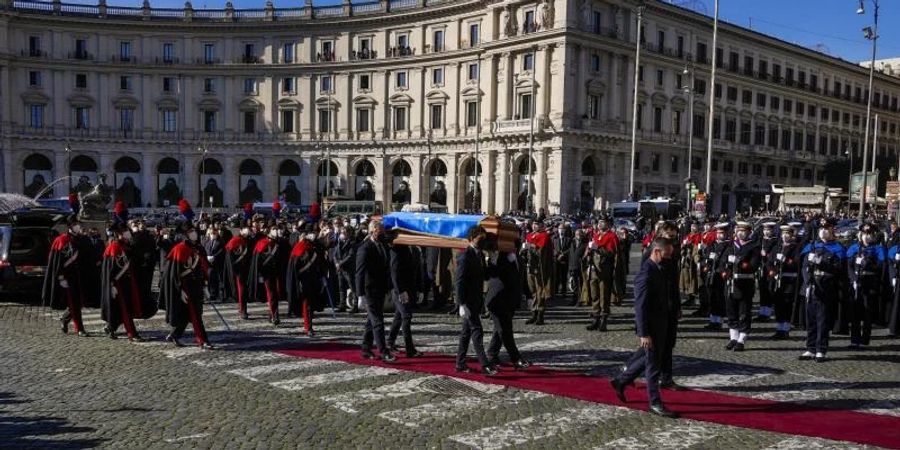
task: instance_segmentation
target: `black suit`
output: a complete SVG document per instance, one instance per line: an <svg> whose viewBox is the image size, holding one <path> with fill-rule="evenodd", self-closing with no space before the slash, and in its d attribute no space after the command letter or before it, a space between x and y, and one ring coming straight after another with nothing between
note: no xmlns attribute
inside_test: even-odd
<svg viewBox="0 0 900 450"><path fill-rule="evenodd" d="M217 236L216 238L204 237L202 245L208 257L214 258L209 263L209 282L210 300L218 300L221 281L224 268L224 244L221 238Z"/></svg>
<svg viewBox="0 0 900 450"><path fill-rule="evenodd" d="M552 235L552 240L555 265L555 293L560 294L565 294L567 290L569 259L569 253L573 245L573 238L565 233L560 237L558 231Z"/></svg>
<svg viewBox="0 0 900 450"><path fill-rule="evenodd" d="M480 317L484 304L483 282L485 278L485 271L482 253L469 245L466 250L462 251L457 258L457 269L454 281L457 305L461 308L466 307L469 311L467 316L463 320L458 349L456 363L457 368L465 367L469 341L471 341L482 368L490 365L486 356L483 345L483 329Z"/></svg>
<svg viewBox="0 0 900 450"><path fill-rule="evenodd" d="M385 297L388 293L390 288L390 275L388 250L383 243L377 243L368 238L357 248L355 282L357 295L366 297L367 320L362 345L363 352L370 352L374 340L379 350L383 354L389 353L384 333L384 323L383 312Z"/></svg>
<svg viewBox="0 0 900 450"><path fill-rule="evenodd" d="M393 346L402 327L405 349L408 355L415 352L412 336L411 327L412 314L411 309L416 294L415 285L415 274L418 269L413 252L413 248L405 245L392 245L390 251L390 273L393 286L392 295L395 311L387 340L389 346ZM400 299L400 293L407 293L409 302L403 303Z"/></svg>
<svg viewBox="0 0 900 450"><path fill-rule="evenodd" d="M490 311L494 329L487 353L490 360L497 360L501 345L505 347L512 362L520 361L521 357L515 342L512 325L513 317L522 297L520 265L517 259L511 263L507 258L508 253L500 253L488 269L489 277L486 298L486 307ZM515 257L515 253L510 253Z"/></svg>
<svg viewBox="0 0 900 450"><path fill-rule="evenodd" d="M617 378L624 384L630 384L643 372L645 377L650 405L661 404L659 389L659 380L665 354L672 324L672 316L675 312L669 299L671 287L666 274L665 264L658 264L649 259L645 259L634 281L636 333L640 337L650 337L652 341L652 348L646 350L640 349L631 356L626 364L626 369Z"/></svg>

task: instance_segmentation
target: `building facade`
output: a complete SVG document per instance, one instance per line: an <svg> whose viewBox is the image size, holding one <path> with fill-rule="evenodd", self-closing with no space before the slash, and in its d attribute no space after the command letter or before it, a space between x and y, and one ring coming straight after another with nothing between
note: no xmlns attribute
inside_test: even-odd
<svg viewBox="0 0 900 450"><path fill-rule="evenodd" d="M810 185L823 179L827 161L852 156L860 167L868 78L867 69L730 24L721 24L717 50L712 48L712 19L663 2L646 1L638 37L636 0L388 0L333 6L248 10L164 9L83 5L27 0L0 0L0 146L3 190L36 194L46 184L70 174L73 187L82 189L104 174L119 196L134 206L174 204L180 195L202 206L232 206L282 197L306 205L319 195L341 195L393 204L412 202L446 203L450 211L475 210L490 212L543 208L552 213L603 208L628 196L636 46L642 46L638 79L638 127L634 171L636 195L685 197L688 176L702 189L706 182L707 112L711 92L715 103L710 211L762 208L771 184ZM880 114L879 150L897 156L900 80L878 73L875 80L874 111ZM716 87L708 85L714 50L718 67ZM67 193L69 178L50 188L55 197Z"/></svg>

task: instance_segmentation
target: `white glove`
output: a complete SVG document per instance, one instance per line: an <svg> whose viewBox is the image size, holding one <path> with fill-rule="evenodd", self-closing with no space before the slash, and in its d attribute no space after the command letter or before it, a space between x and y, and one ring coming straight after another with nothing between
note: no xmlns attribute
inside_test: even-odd
<svg viewBox="0 0 900 450"><path fill-rule="evenodd" d="M181 292L181 298L184 303L188 303L188 296L186 292L182 291Z"/></svg>
<svg viewBox="0 0 900 450"><path fill-rule="evenodd" d="M215 258L212 256L207 256L207 259L209 263L212 263L213 262Z"/></svg>
<svg viewBox="0 0 900 450"><path fill-rule="evenodd" d="M736 260L736 256L734 255L729 255L727 260L728 260L729 263L734 263Z"/></svg>
<svg viewBox="0 0 900 450"><path fill-rule="evenodd" d="M591 240L589 244L589 248L593 250L597 248L597 243L596 245L595 241Z"/></svg>
<svg viewBox="0 0 900 450"><path fill-rule="evenodd" d="M258 277L258 283L264 283L264 278L262 277Z"/></svg>
<svg viewBox="0 0 900 450"><path fill-rule="evenodd" d="M357 305L358 309L360 309L361 310L366 308L366 297L364 296L359 296L358 298Z"/></svg>
<svg viewBox="0 0 900 450"><path fill-rule="evenodd" d="M858 256L855 261L857 265L861 265L864 263L864 259L862 256Z"/></svg>
<svg viewBox="0 0 900 450"><path fill-rule="evenodd" d="M812 253L810 253L807 258L809 263L810 262L815 263L816 259L816 255Z"/></svg>
<svg viewBox="0 0 900 450"><path fill-rule="evenodd" d="M784 259L784 255L782 253L778 253L777 255L776 253L776 260L781 261L785 260Z"/></svg>
<svg viewBox="0 0 900 450"><path fill-rule="evenodd" d="M764 250L761 250L761 256L765 257L767 254L768 253Z"/></svg>
<svg viewBox="0 0 900 450"><path fill-rule="evenodd" d="M717 253L713 252L711 252L708 257L708 259L713 260L717 258Z"/></svg>
<svg viewBox="0 0 900 450"><path fill-rule="evenodd" d="M111 290L112 297L117 297L118 295L118 291L116 287L113 286L112 285Z"/></svg>
<svg viewBox="0 0 900 450"><path fill-rule="evenodd" d="M894 256L895 261L900 261L900 253L895 254L895 258Z"/></svg>
<svg viewBox="0 0 900 450"><path fill-rule="evenodd" d="M817 255L816 255L814 259L814 263L816 264L820 264L822 261L822 257Z"/></svg>
<svg viewBox="0 0 900 450"><path fill-rule="evenodd" d="M68 282L64 279L60 280L59 279L59 284L62 288L67 289L69 288L69 286Z"/></svg>
<svg viewBox="0 0 900 450"><path fill-rule="evenodd" d="M858 285L856 281L855 281L852 283L852 287L854 291L858 290Z"/></svg>
<svg viewBox="0 0 900 450"><path fill-rule="evenodd" d="M399 301L404 304L408 303L409 301L409 296L407 292L403 292L398 295L398 297Z"/></svg>
<svg viewBox="0 0 900 450"><path fill-rule="evenodd" d="M459 310L459 314L461 318L466 318L470 317L470 312L467 306L460 306Z"/></svg>
<svg viewBox="0 0 900 450"><path fill-rule="evenodd" d="M897 281L897 279L896 278L892 278L891 282L892 286L892 287L896 287Z"/></svg>
<svg viewBox="0 0 900 450"><path fill-rule="evenodd" d="M205 299L209 299L210 297L210 292L208 288L209 287L204 287L204 297Z"/></svg>

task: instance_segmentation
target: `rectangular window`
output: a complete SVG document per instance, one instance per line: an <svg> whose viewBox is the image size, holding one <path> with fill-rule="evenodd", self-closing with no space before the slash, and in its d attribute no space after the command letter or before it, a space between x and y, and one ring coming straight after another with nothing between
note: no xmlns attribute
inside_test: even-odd
<svg viewBox="0 0 900 450"><path fill-rule="evenodd" d="M408 86L407 79L407 72L403 71L398 71L400 72L396 72L395 79L397 88L405 88Z"/></svg>
<svg viewBox="0 0 900 450"><path fill-rule="evenodd" d="M39 104L33 104L29 106L29 127L34 128L43 128L44 119L44 115L45 105Z"/></svg>
<svg viewBox="0 0 900 450"><path fill-rule="evenodd" d="M252 78L244 78L243 89L244 94L249 95L253 95L257 94L257 83L256 79Z"/></svg>
<svg viewBox="0 0 900 450"><path fill-rule="evenodd" d="M443 105L437 104L433 104L430 108L430 121L431 129L438 129L442 128L443 124Z"/></svg>
<svg viewBox="0 0 900 450"><path fill-rule="evenodd" d="M284 63L294 63L294 43L290 42L291 43L284 43L282 49L282 58Z"/></svg>
<svg viewBox="0 0 900 450"><path fill-rule="evenodd" d="M788 99L785 99L784 102L784 109L783 109L785 113L792 113L793 109L793 104L792 100Z"/></svg>
<svg viewBox="0 0 900 450"><path fill-rule="evenodd" d="M331 113L329 109L318 109L319 120L319 124L318 131L321 133L326 133L330 131L331 125Z"/></svg>
<svg viewBox="0 0 900 450"><path fill-rule="evenodd" d="M780 110L780 98L775 96L771 96L770 99L771 109L776 112Z"/></svg>
<svg viewBox="0 0 900 450"><path fill-rule="evenodd" d="M529 71L533 70L534 57L533 53L527 53L523 55L523 71Z"/></svg>
<svg viewBox="0 0 900 450"><path fill-rule="evenodd" d="M729 70L735 72L737 72L739 68L739 54L736 52L730 52L729 57Z"/></svg>
<svg viewBox="0 0 900 450"><path fill-rule="evenodd" d="M444 30L435 30L433 33L432 46L433 52L439 52L444 51Z"/></svg>
<svg viewBox="0 0 900 450"><path fill-rule="evenodd" d="M294 110L281 110L281 126L282 132L287 133L294 133Z"/></svg>
<svg viewBox="0 0 900 450"><path fill-rule="evenodd" d="M174 62L174 44L170 43L163 43L163 63L170 63Z"/></svg>
<svg viewBox="0 0 900 450"><path fill-rule="evenodd" d="M716 67L719 68L723 68L724 66L724 57L723 50L720 48L716 48L715 51Z"/></svg>
<svg viewBox="0 0 900 450"><path fill-rule="evenodd" d="M370 129L370 109L357 109L356 114L356 128L358 132L368 132Z"/></svg>
<svg viewBox="0 0 900 450"><path fill-rule="evenodd" d="M282 93L284 94L291 95L295 93L295 87L294 78L290 77L282 78Z"/></svg>
<svg viewBox="0 0 900 450"><path fill-rule="evenodd" d="M211 133L216 131L216 111L203 111L203 126L204 132Z"/></svg>
<svg viewBox="0 0 900 450"><path fill-rule="evenodd" d="M724 160L723 163L723 172L726 173L733 173L734 169L734 165L732 160Z"/></svg>
<svg viewBox="0 0 900 450"><path fill-rule="evenodd" d="M34 87L41 87L42 81L41 72L37 71L29 71L29 86Z"/></svg>
<svg viewBox="0 0 900 450"><path fill-rule="evenodd" d="M763 60L759 60L758 63L758 78L763 79L767 79L768 77L768 62Z"/></svg>
<svg viewBox="0 0 900 450"><path fill-rule="evenodd" d="M479 34L480 29L479 24L469 24L469 45L474 47L480 43L480 32Z"/></svg>
<svg viewBox="0 0 900 450"><path fill-rule="evenodd" d="M763 93L758 93L757 96L757 107L761 108L765 108L767 103L767 95Z"/></svg>
<svg viewBox="0 0 900 450"><path fill-rule="evenodd" d="M738 173L742 175L744 175L748 174L748 164L745 162L739 162L738 165Z"/></svg>
<svg viewBox="0 0 900 450"><path fill-rule="evenodd" d="M791 131L788 129L783 129L781 132L781 137L780 148L783 150L790 150L791 146Z"/></svg>
<svg viewBox="0 0 900 450"><path fill-rule="evenodd" d="M756 125L754 135L754 145L763 146L765 145L766 131L764 125Z"/></svg>
<svg viewBox="0 0 900 450"><path fill-rule="evenodd" d="M172 78L170 77L164 77L162 80L162 88L163 92L168 93L172 92Z"/></svg>
<svg viewBox="0 0 900 450"><path fill-rule="evenodd" d="M699 79L695 79L694 84L694 90L697 95L700 95L705 96L706 92L706 81L704 80Z"/></svg>
<svg viewBox="0 0 900 450"><path fill-rule="evenodd" d="M255 62L256 54L255 49L255 45L251 43L245 43L244 46L244 52L243 54L244 58L244 62Z"/></svg>
<svg viewBox="0 0 900 450"><path fill-rule="evenodd" d="M79 89L86 89L87 87L87 75L83 73L78 73L75 77L75 87Z"/></svg>
<svg viewBox="0 0 900 450"><path fill-rule="evenodd" d="M636 122L637 122L636 127L639 130L643 130L643 104L639 104L638 106Z"/></svg>
<svg viewBox="0 0 900 450"><path fill-rule="evenodd" d="M696 45L696 55L695 57L698 62L702 64L706 64L708 60L707 50L707 46L705 43L699 42Z"/></svg>
<svg viewBox="0 0 900 450"><path fill-rule="evenodd" d="M394 107L393 123L393 127L395 131L405 131L407 128L406 124L407 116L407 107Z"/></svg>
<svg viewBox="0 0 900 450"><path fill-rule="evenodd" d="M740 140L741 144L749 145L751 142L751 123L749 122L742 121L740 125Z"/></svg>
<svg viewBox="0 0 900 450"><path fill-rule="evenodd" d="M717 99L721 99L722 95L722 85L718 83L716 83L714 87L714 97Z"/></svg>
<svg viewBox="0 0 900 450"><path fill-rule="evenodd" d="M131 77L129 76L120 76L120 90L131 90L132 88Z"/></svg>
<svg viewBox="0 0 900 450"><path fill-rule="evenodd" d="M732 86L728 86L727 89L727 100L730 101L737 101L737 93L738 91L736 87Z"/></svg>
<svg viewBox="0 0 900 450"><path fill-rule="evenodd" d="M241 114L243 114L243 133L248 134L254 133L255 131L256 117L256 113L252 111L245 111Z"/></svg>
<svg viewBox="0 0 900 450"><path fill-rule="evenodd" d="M644 68L643 66L639 66L638 71L638 81L641 83L643 83L644 79Z"/></svg>
<svg viewBox="0 0 900 450"><path fill-rule="evenodd" d="M771 126L768 131L768 137L767 146L773 148L777 148L778 146L779 130L777 126Z"/></svg>
<svg viewBox="0 0 900 450"><path fill-rule="evenodd" d="M754 58L751 56L745 56L744 59L744 64L743 71L745 75L753 75L754 67Z"/></svg>
<svg viewBox="0 0 900 450"><path fill-rule="evenodd" d="M203 45L204 63L207 64L211 64L215 62L215 44L208 43Z"/></svg>
<svg viewBox="0 0 900 450"><path fill-rule="evenodd" d="M366 74L361 74L358 81L360 91L361 90L366 91L370 89L370 75Z"/></svg>
<svg viewBox="0 0 900 450"><path fill-rule="evenodd" d="M803 131L796 130L794 133L793 150L798 151L803 150L804 138Z"/></svg>
<svg viewBox="0 0 900 450"><path fill-rule="evenodd" d="M397 37L397 47L404 49L408 47L409 37L407 34L398 34Z"/></svg>
<svg viewBox="0 0 900 450"><path fill-rule="evenodd" d="M535 32L537 28L535 21L535 10L529 10L525 11L523 27L523 33L528 33Z"/></svg>
<svg viewBox="0 0 900 450"><path fill-rule="evenodd" d="M520 94L519 97L518 108L519 112L518 116L522 119L530 119L532 116L533 103L531 94Z"/></svg>
<svg viewBox="0 0 900 450"><path fill-rule="evenodd" d="M791 169L791 176L794 178L799 178L800 176L800 169L796 167L795 167Z"/></svg>
<svg viewBox="0 0 900 450"><path fill-rule="evenodd" d="M787 178L788 174L787 167L783 166L779 166L779 176L783 178Z"/></svg>
<svg viewBox="0 0 900 450"><path fill-rule="evenodd" d="M75 59L88 59L87 45L87 41L84 39L77 39L75 42Z"/></svg>
<svg viewBox="0 0 900 450"><path fill-rule="evenodd" d="M120 61L127 62L131 60L131 41L121 41L119 47L119 57Z"/></svg>
<svg viewBox="0 0 900 450"><path fill-rule="evenodd" d="M816 106L814 105L809 105L807 109L807 111L808 117L813 118L817 117L816 116Z"/></svg>
<svg viewBox="0 0 900 450"><path fill-rule="evenodd" d="M89 129L89 108L85 107L74 107L75 119L75 129Z"/></svg>
<svg viewBox="0 0 900 450"><path fill-rule="evenodd" d="M167 132L175 132L177 128L176 129L177 119L176 120L177 115L175 110L162 110L162 131Z"/></svg>
<svg viewBox="0 0 900 450"><path fill-rule="evenodd" d="M215 80L212 78L205 78L204 81L204 92L207 93L214 93L215 91Z"/></svg>
<svg viewBox="0 0 900 450"><path fill-rule="evenodd" d="M749 90L743 90L742 93L742 103L746 105L751 105L752 103L752 92Z"/></svg>
<svg viewBox="0 0 900 450"><path fill-rule="evenodd" d="M444 82L444 73L443 68L437 67L432 69L432 84L435 86L442 86Z"/></svg>
<svg viewBox="0 0 900 450"><path fill-rule="evenodd" d="M323 75L320 79L320 92L332 92L333 88L332 77L329 75Z"/></svg>
<svg viewBox="0 0 900 450"><path fill-rule="evenodd" d="M651 156L651 170L657 173L660 169L660 155L656 153L652 153Z"/></svg>
<svg viewBox="0 0 900 450"><path fill-rule="evenodd" d="M653 127L653 132L662 132L662 108L657 107L654 108Z"/></svg>
<svg viewBox="0 0 900 450"><path fill-rule="evenodd" d="M780 82L782 77L781 65L773 63L772 76L773 74L773 81L778 82Z"/></svg>
<svg viewBox="0 0 900 450"><path fill-rule="evenodd" d="M600 118L600 97L597 95L588 95L588 115L589 119L596 120Z"/></svg>
<svg viewBox="0 0 900 450"><path fill-rule="evenodd" d="M592 32L595 34L600 34L602 31L602 16L600 12L594 11L592 13Z"/></svg>
<svg viewBox="0 0 900 450"><path fill-rule="evenodd" d="M694 171L701 171L703 168L703 160L701 157L693 156L692 159L691 170Z"/></svg>
<svg viewBox="0 0 900 450"><path fill-rule="evenodd" d="M38 57L42 55L41 48L41 41L40 37L36 36L29 36L29 55L32 57Z"/></svg>
<svg viewBox="0 0 900 450"><path fill-rule="evenodd" d="M657 50L661 53L665 51L665 32L661 30L660 29L657 33Z"/></svg>
<svg viewBox="0 0 900 450"><path fill-rule="evenodd" d="M134 109L128 108L124 109L119 109L119 129L122 131L132 131L134 122Z"/></svg>
<svg viewBox="0 0 900 450"><path fill-rule="evenodd" d="M470 81L474 81L478 79L479 75L479 68L477 63L470 63L468 66L468 80Z"/></svg>
<svg viewBox="0 0 900 450"><path fill-rule="evenodd" d="M697 138L704 138L706 129L705 120L705 116L701 114L694 114L693 132L693 136Z"/></svg>
<svg viewBox="0 0 900 450"><path fill-rule="evenodd" d="M774 177L775 175L775 166L773 165L767 165L766 170L766 176L769 177Z"/></svg>
<svg viewBox="0 0 900 450"><path fill-rule="evenodd" d="M721 120L718 116L713 119L713 139L721 139Z"/></svg>
<svg viewBox="0 0 900 450"><path fill-rule="evenodd" d="M478 123L478 103L475 101L466 102L466 127L476 127Z"/></svg>
<svg viewBox="0 0 900 450"><path fill-rule="evenodd" d="M662 69L658 69L657 72L657 76L656 85L660 87L664 85L664 72Z"/></svg>
<svg viewBox="0 0 900 450"><path fill-rule="evenodd" d="M736 142L737 138L737 125L736 120L732 119L727 119L726 121L725 140L732 142Z"/></svg>
<svg viewBox="0 0 900 450"><path fill-rule="evenodd" d="M672 132L675 134L680 135L681 133L682 111L675 109L672 122Z"/></svg>
<svg viewBox="0 0 900 450"><path fill-rule="evenodd" d="M676 53L678 58L683 58L684 56L684 37L682 36L678 36L676 42Z"/></svg>

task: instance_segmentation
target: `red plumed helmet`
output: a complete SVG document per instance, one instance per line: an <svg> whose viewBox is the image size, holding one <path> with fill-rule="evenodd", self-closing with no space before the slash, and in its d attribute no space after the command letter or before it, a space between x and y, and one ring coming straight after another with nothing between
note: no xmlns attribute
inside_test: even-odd
<svg viewBox="0 0 900 450"><path fill-rule="evenodd" d="M121 214L127 210L123 201L117 201L114 206L114 212L117 214Z"/></svg>
<svg viewBox="0 0 900 450"><path fill-rule="evenodd" d="M192 209L189 203L186 199L181 199L178 204L179 210L182 214Z"/></svg>
<svg viewBox="0 0 900 450"><path fill-rule="evenodd" d="M244 204L243 209L246 212L252 212L253 208L253 204L248 202Z"/></svg>
<svg viewBox="0 0 900 450"><path fill-rule="evenodd" d="M273 210L279 210L281 209L281 205L279 201L277 200L275 200L272 206Z"/></svg>
<svg viewBox="0 0 900 450"><path fill-rule="evenodd" d="M70 205L74 205L77 204L78 200L77 194L75 192L71 192L68 196L68 201Z"/></svg>

